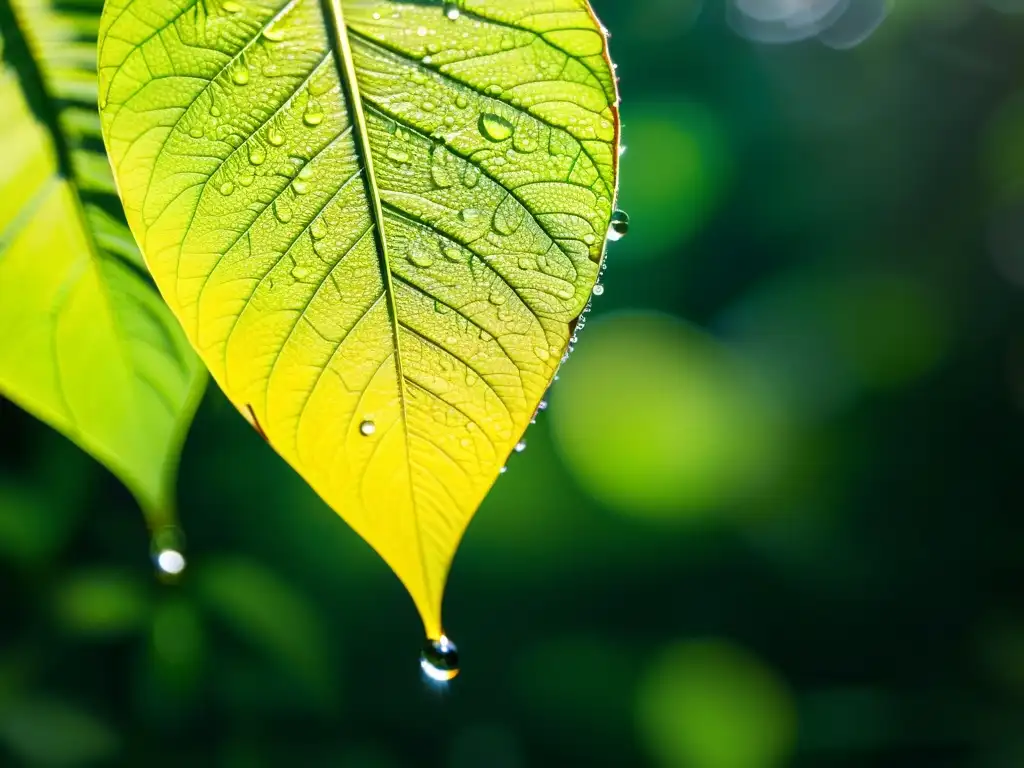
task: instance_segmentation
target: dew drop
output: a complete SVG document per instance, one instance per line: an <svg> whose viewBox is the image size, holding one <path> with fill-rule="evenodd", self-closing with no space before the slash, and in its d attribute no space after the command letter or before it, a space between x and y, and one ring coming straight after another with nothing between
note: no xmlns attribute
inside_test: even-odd
<svg viewBox="0 0 1024 768"><path fill-rule="evenodd" d="M421 268L428 268L433 264L434 258L432 254L420 247L413 246L408 256L408 260L415 266Z"/></svg>
<svg viewBox="0 0 1024 768"><path fill-rule="evenodd" d="M521 453L525 451L527 447L527 444L525 440L520 440L516 445L514 449L516 453Z"/></svg>
<svg viewBox="0 0 1024 768"><path fill-rule="evenodd" d="M537 410L539 411L543 411L547 410L548 406L548 404L546 400L541 400L538 406Z"/></svg>
<svg viewBox="0 0 1024 768"><path fill-rule="evenodd" d="M630 220L628 215L623 210L616 210L612 215L608 233L608 239L613 242L623 239L628 233Z"/></svg>
<svg viewBox="0 0 1024 768"><path fill-rule="evenodd" d="M272 26L263 31L263 37L270 42L281 42L285 37L285 31L283 28L279 28L275 26Z"/></svg>
<svg viewBox="0 0 1024 768"><path fill-rule="evenodd" d="M361 435L366 436L372 436L376 431L376 427L375 423L371 420L364 420L360 425L359 430Z"/></svg>
<svg viewBox="0 0 1024 768"><path fill-rule="evenodd" d="M297 266L291 270L291 274L295 279L301 282L310 276L310 271L307 267Z"/></svg>
<svg viewBox="0 0 1024 768"><path fill-rule="evenodd" d="M201 126L196 125L192 127L189 133L192 138L200 138L204 136L204 132Z"/></svg>
<svg viewBox="0 0 1024 768"><path fill-rule="evenodd" d="M249 83L249 71L247 66L243 63L233 68L231 78L236 85L243 86Z"/></svg>
<svg viewBox="0 0 1024 768"><path fill-rule="evenodd" d="M277 219L282 223L286 224L291 221L293 214L290 206L285 201L278 199L274 204L274 212Z"/></svg>
<svg viewBox="0 0 1024 768"><path fill-rule="evenodd" d="M593 245L596 240L595 235L591 234L592 233L587 233L584 237L584 242L588 245Z"/></svg>
<svg viewBox="0 0 1024 768"><path fill-rule="evenodd" d="M464 95L459 95L456 100L456 106L460 109L466 109L469 104L468 100Z"/></svg>
<svg viewBox="0 0 1024 768"><path fill-rule="evenodd" d="M505 304L507 300L507 296L503 293L499 291L495 291L490 294L489 299L490 303L494 305L499 306Z"/></svg>
<svg viewBox="0 0 1024 768"><path fill-rule="evenodd" d="M319 217L313 221L310 227L310 235L315 240L321 240L325 238L327 234L327 226L322 217Z"/></svg>
<svg viewBox="0 0 1024 768"><path fill-rule="evenodd" d="M507 466L502 466L499 471L499 473L503 475L503 474L507 473L508 469Z"/></svg>
<svg viewBox="0 0 1024 768"><path fill-rule="evenodd" d="M268 142L273 146L280 146L283 144L285 139L282 133L275 127L271 127L268 133L267 138Z"/></svg>
<svg viewBox="0 0 1024 768"><path fill-rule="evenodd" d="M263 149L259 147L256 147L249 150L249 160L252 165L258 166L264 163L266 158L266 155Z"/></svg>
<svg viewBox="0 0 1024 768"><path fill-rule="evenodd" d="M163 580L173 580L183 572L186 566L186 561L184 555L184 537L182 531L176 526L165 526L155 531L152 536L151 543L151 556L158 575Z"/></svg>
<svg viewBox="0 0 1024 768"><path fill-rule="evenodd" d="M443 634L437 641L428 641L421 652L420 659L420 667L426 677L434 682L445 683L455 678L460 672L458 651L455 645Z"/></svg>
<svg viewBox="0 0 1024 768"><path fill-rule="evenodd" d="M493 142L501 142L506 140L511 137L514 131L513 123L498 115L490 113L483 113L479 120L479 129L484 137Z"/></svg>
<svg viewBox="0 0 1024 768"><path fill-rule="evenodd" d="M225 196L228 196L232 194L235 188L233 183L229 181L222 184L219 189L220 193Z"/></svg>
<svg viewBox="0 0 1024 768"><path fill-rule="evenodd" d="M461 14L460 10L457 4L453 2L446 2L444 5L444 14L449 20L454 21L458 20Z"/></svg>
<svg viewBox="0 0 1024 768"><path fill-rule="evenodd" d="M397 163L403 163L408 162L410 158L408 153L401 149L390 147L386 153L388 158Z"/></svg>
<svg viewBox="0 0 1024 768"><path fill-rule="evenodd" d="M304 195L309 191L309 187L307 183L300 180L296 180L292 185L294 192L298 195Z"/></svg>
<svg viewBox="0 0 1024 768"><path fill-rule="evenodd" d="M602 284L598 283L593 287L592 291L593 295L599 297L603 295L606 290Z"/></svg>
<svg viewBox="0 0 1024 768"><path fill-rule="evenodd" d="M239 3L232 0L226 0L221 7L225 12L230 13L238 13L243 10L243 6Z"/></svg>
<svg viewBox="0 0 1024 768"><path fill-rule="evenodd" d="M480 221L484 214L480 209L468 208L460 212L459 216L462 221L469 224L475 223Z"/></svg>
<svg viewBox="0 0 1024 768"><path fill-rule="evenodd" d="M324 117L324 113L318 103L314 101L310 101L307 106L303 116L303 122L308 126L313 127L319 125L322 121Z"/></svg>

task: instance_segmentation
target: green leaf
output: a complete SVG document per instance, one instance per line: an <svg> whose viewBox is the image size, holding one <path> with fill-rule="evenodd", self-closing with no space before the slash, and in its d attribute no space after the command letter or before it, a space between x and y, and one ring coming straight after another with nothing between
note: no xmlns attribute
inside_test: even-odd
<svg viewBox="0 0 1024 768"><path fill-rule="evenodd" d="M528 425L555 373L599 275L617 185L618 139L617 93L603 31L585 0L463 0L459 3L389 2L385 0L113 0L106 5L100 34L101 112L104 132L131 227L161 289L220 386L285 459L383 556L409 589L432 639L441 635L441 602L449 565L464 529Z"/></svg>
<svg viewBox="0 0 1024 768"><path fill-rule="evenodd" d="M172 487L180 448L204 382L201 367L167 308L150 282L123 218L101 144L96 108L95 39L98 30L99 1L89 0L72 12L59 9L45 0L0 0L0 35L3 41L3 61L0 67L0 102L5 106L0 135L4 159L0 173L0 393L62 432L110 468L135 494L153 526L168 525L173 519Z"/></svg>

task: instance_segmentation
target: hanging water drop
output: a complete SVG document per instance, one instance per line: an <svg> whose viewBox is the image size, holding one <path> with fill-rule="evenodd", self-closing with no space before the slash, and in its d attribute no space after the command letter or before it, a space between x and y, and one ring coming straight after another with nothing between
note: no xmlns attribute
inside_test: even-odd
<svg viewBox="0 0 1024 768"><path fill-rule="evenodd" d="M373 435L376 431L376 424L371 420L364 420L360 425L359 430L361 435L368 437Z"/></svg>
<svg viewBox="0 0 1024 768"><path fill-rule="evenodd" d="M548 407L548 402L542 399L538 405L537 411L545 411Z"/></svg>
<svg viewBox="0 0 1024 768"><path fill-rule="evenodd" d="M602 284L598 283L593 287L592 291L593 295L599 297L603 295L606 290Z"/></svg>
<svg viewBox="0 0 1024 768"><path fill-rule="evenodd" d="M622 239L628 234L630 221L628 216L623 210L616 210L612 215L608 233L608 239L614 242Z"/></svg>
<svg viewBox="0 0 1024 768"><path fill-rule="evenodd" d="M455 645L443 634L437 641L428 641L421 652L420 661L420 667L426 677L433 681L442 683L451 681L460 673L458 651Z"/></svg>
<svg viewBox="0 0 1024 768"><path fill-rule="evenodd" d="M172 580L183 572L186 566L184 554L184 537L180 529L175 526L166 526L154 532L151 541L151 555L159 576L165 580Z"/></svg>
<svg viewBox="0 0 1024 768"><path fill-rule="evenodd" d="M479 120L479 129L484 137L493 142L501 142L506 140L511 137L514 131L514 127L512 123L506 119L498 115L489 113L483 113Z"/></svg>
<svg viewBox="0 0 1024 768"><path fill-rule="evenodd" d="M454 21L458 20L461 14L461 12L456 2L446 2L444 5L444 14L449 20Z"/></svg>
<svg viewBox="0 0 1024 768"><path fill-rule="evenodd" d="M502 466L499 471L500 474L506 474L508 469L507 466Z"/></svg>
<svg viewBox="0 0 1024 768"><path fill-rule="evenodd" d="M527 444L525 440L520 440L516 445L514 449L516 453L521 453L525 451L527 447Z"/></svg>

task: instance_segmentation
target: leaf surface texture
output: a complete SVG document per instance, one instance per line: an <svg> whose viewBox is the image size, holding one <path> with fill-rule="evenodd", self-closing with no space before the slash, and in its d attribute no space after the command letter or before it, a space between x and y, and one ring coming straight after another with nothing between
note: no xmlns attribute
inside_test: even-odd
<svg viewBox="0 0 1024 768"><path fill-rule="evenodd" d="M129 219L153 273L191 340L228 396L326 501L383 556L409 589L431 637L441 635L441 600L450 562L466 526L527 426L555 373L597 279L615 196L618 149L617 95L602 29L584 0L466 0L457 4L368 0L111 0L103 18L100 58L102 125Z"/></svg>

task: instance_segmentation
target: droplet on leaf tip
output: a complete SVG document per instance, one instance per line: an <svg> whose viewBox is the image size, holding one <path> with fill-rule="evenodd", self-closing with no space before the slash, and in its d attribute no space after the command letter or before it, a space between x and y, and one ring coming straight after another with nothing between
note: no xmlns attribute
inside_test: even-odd
<svg viewBox="0 0 1024 768"><path fill-rule="evenodd" d="M520 440L516 445L514 450L518 453L521 453L525 451L527 447L527 444L525 440Z"/></svg>
<svg viewBox="0 0 1024 768"><path fill-rule="evenodd" d="M440 683L447 683L456 677L460 672L458 651L456 646L443 634L437 641L427 641L420 655L420 667L427 679Z"/></svg>
<svg viewBox="0 0 1024 768"><path fill-rule="evenodd" d="M183 553L184 549L184 537L180 529L175 526L166 526L154 532L151 541L151 551L154 564L160 577L166 580L172 580L183 572L186 566L186 560Z"/></svg>
<svg viewBox="0 0 1024 768"><path fill-rule="evenodd" d="M612 215L608 232L608 239L613 242L620 240L628 234L630 220L628 214L621 210L616 210Z"/></svg>

